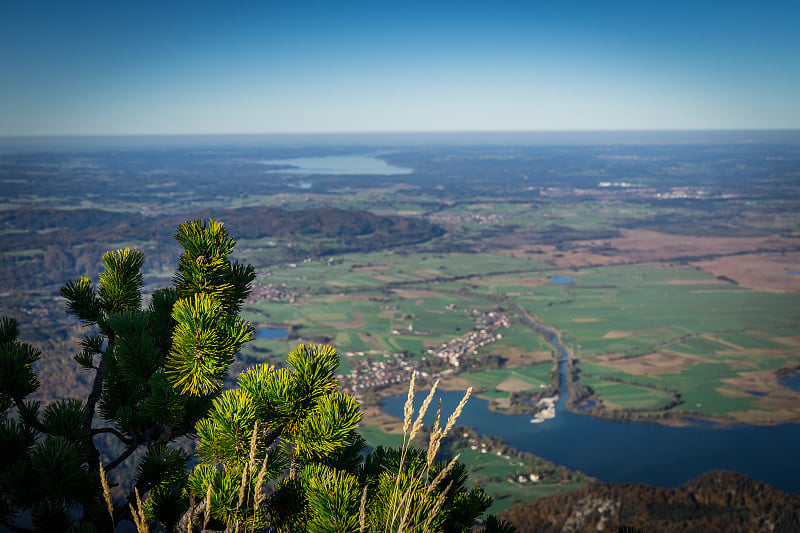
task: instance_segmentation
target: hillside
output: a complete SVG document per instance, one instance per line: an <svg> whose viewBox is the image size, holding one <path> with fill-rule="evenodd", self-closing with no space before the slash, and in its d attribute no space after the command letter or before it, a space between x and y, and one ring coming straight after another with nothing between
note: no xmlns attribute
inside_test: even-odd
<svg viewBox="0 0 800 533"><path fill-rule="evenodd" d="M616 530L621 524L655 532L693 532L770 531L781 532L800 531L800 497L782 492L764 483L753 480L742 474L723 471L713 471L704 474L675 489L668 489L638 484L622 484L600 483L588 485L573 492L562 494L515 506L501 514L502 518L514 523L520 532L533 531L541 533Z"/></svg>

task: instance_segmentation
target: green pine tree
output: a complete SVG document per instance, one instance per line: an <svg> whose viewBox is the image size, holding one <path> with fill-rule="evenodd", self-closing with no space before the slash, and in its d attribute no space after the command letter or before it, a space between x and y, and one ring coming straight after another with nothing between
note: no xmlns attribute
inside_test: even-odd
<svg viewBox="0 0 800 533"><path fill-rule="evenodd" d="M75 361L95 376L88 398L56 401L46 406L27 398L40 387L33 366L41 353L19 340L19 328L13 319L0 320L0 489L0 524L14 531L111 532L121 520L133 520L140 532L158 527L171 531L370 532L434 532L469 531L492 502L480 488L466 489L466 468L455 460L444 463L435 460L439 445L456 420L453 416L441 430L437 419L427 451L409 445L421 426L422 413L412 425L407 408L405 444L398 450L377 449L364 456L365 441L356 431L362 414L354 398L337 390L338 353L330 346L299 346L288 355L286 369L261 364L243 371L234 390L221 390L230 365L241 345L253 338L253 327L238 316L255 275L252 267L229 261L235 243L220 222L195 220L179 226L176 238L184 249L171 287L155 291L143 307L141 253L128 249L105 253L97 284L84 277L62 287L68 311L92 330L85 335ZM189 456L175 445L177 438L197 436L197 465L188 471ZM103 461L97 443L99 434L116 440L119 453ZM118 473L118 467L131 456L140 457L131 480ZM513 531L508 524L488 518L486 533ZM117 485L133 488L115 501L111 495Z"/></svg>
<svg viewBox="0 0 800 533"><path fill-rule="evenodd" d="M92 330L85 335L75 361L94 375L91 391L85 400L72 399L53 402L43 409L39 402L26 399L40 386L31 366L41 355L29 345L19 342L16 322L5 318L0 325L0 410L0 449L9 450L0 463L0 522L10 528L19 528L30 512L30 527L35 531L111 530L114 524L129 517L129 503L135 503L135 491L112 507L113 521L103 496L101 466L113 485L126 480L114 480L113 471L140 448L145 451L132 484L141 494L158 493L164 511L170 508L176 520L180 513L174 508L182 503L188 455L167 446L178 438L194 433L196 423L206 415L240 346L254 335L252 326L237 316L255 274L253 267L231 262L228 258L235 244L219 221L195 221L180 225L176 238L184 248L172 287L153 292L147 307L142 307L142 269L144 258L140 251L127 249L104 253L97 284L87 277L68 282L61 290L69 312ZM121 452L103 465L94 437L107 433L118 441Z"/></svg>

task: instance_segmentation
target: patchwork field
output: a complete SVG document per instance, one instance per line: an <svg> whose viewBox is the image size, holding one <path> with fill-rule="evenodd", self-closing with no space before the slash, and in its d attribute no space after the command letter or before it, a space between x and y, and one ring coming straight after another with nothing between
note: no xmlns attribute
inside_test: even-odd
<svg viewBox="0 0 800 533"><path fill-rule="evenodd" d="M296 304L259 303L250 310L297 327L299 339L321 339L334 344L343 352L402 352L418 362L430 357L429 351L478 327L475 314L508 307L509 300L543 324L558 331L578 362L579 380L592 389L596 415L623 410L645 417L668 412L671 417L694 416L765 423L800 419L800 395L779 385L775 372L800 365L800 352L795 334L800 315L797 295L787 283L780 292L759 290L715 276L696 265L655 262L559 269L546 253L535 259L491 254L438 254L420 253L344 255L327 267L314 262L272 269L270 282L286 284L299 295ZM501 337L477 353L501 357L503 369L460 372L460 376L479 388L481 395L503 408L513 392L534 392L549 384L553 349L546 340L512 316L512 327L501 329ZM679 247L675 236L665 235L664 239L682 253L698 253L698 247L709 245L705 239L690 239ZM736 245L766 245L776 240L730 239L717 244L718 250L731 250ZM630 242L643 245L656 237L651 233L624 237ZM282 350L288 341L258 341L264 349ZM574 279L576 283L556 283L548 279L554 275ZM357 356L343 361L342 373L349 371Z"/></svg>

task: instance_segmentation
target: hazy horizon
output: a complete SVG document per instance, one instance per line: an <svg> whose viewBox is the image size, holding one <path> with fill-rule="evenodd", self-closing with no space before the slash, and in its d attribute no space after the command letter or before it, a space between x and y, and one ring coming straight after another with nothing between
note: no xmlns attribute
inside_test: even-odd
<svg viewBox="0 0 800 533"><path fill-rule="evenodd" d="M800 144L800 129L764 130L624 130L590 131L430 132L392 132L304 134L225 134L93 135L31 136L0 136L0 154L24 151L62 151L119 149L124 150L198 148L245 148L262 146L377 147L383 148L446 145L458 146L481 145L539 145L543 146L620 145L738 144Z"/></svg>

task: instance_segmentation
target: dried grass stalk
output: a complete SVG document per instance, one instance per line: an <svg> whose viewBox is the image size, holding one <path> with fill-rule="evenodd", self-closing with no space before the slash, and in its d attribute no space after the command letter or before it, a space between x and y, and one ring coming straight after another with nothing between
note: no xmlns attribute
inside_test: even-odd
<svg viewBox="0 0 800 533"><path fill-rule="evenodd" d="M438 496L433 508L427 516L423 527L423 531L429 531L430 527L430 524L435 517L438 513L448 493L452 487L452 481Z"/></svg>
<svg viewBox="0 0 800 533"><path fill-rule="evenodd" d="M417 521L422 519L421 511L415 503L418 491L424 489L423 499L427 497L446 477L458 460L458 456L451 460L437 475L432 481L428 482L430 471L443 439L454 426L472 392L472 388L468 389L453 413L448 419L444 429L440 429L441 413L441 400L438 405L435 422L431 432L425 464L421 471L411 476L401 495L400 492L400 482L411 442L422 427L422 422L440 381L435 382L421 406L415 422L411 424L414 415L413 404L415 373L412 377L407 400L404 408L403 441L397 473L395 474L395 483L383 530L403 533L406 529L428 531L452 487L452 482L438 495L433 507L426 514L424 522L421 526ZM360 531L365 531L366 526L365 515L366 497L367 493L365 487L360 510ZM395 525L399 516L399 523Z"/></svg>
<svg viewBox="0 0 800 533"><path fill-rule="evenodd" d="M114 516L112 499L110 493L110 488L107 480L106 473L102 465L103 464L99 464L99 472L101 480L105 502L106 502L109 515L111 517L112 525L114 522Z"/></svg>
<svg viewBox="0 0 800 533"><path fill-rule="evenodd" d="M421 407L416 420L412 428L411 433L409 437L409 442L411 442L422 427L422 421L432 400L440 380L437 380L433 385L428 395L425 399Z"/></svg>
<svg viewBox="0 0 800 533"><path fill-rule="evenodd" d="M366 511L367 491L368 487L366 485L363 490L359 511L359 533L366 533L367 529L366 522Z"/></svg>
<svg viewBox="0 0 800 533"><path fill-rule="evenodd" d="M403 435L405 436L408 432L410 425L413 413L413 402L415 382L417 372L413 372L411 378L408 393L407 399L404 406L404 416Z"/></svg>
<svg viewBox="0 0 800 533"><path fill-rule="evenodd" d="M190 493L190 508L189 506L190 512L189 519L187 522L187 533L193 533L192 517L193 517L196 501L193 493Z"/></svg>
<svg viewBox="0 0 800 533"><path fill-rule="evenodd" d="M447 475L452 469L459 458L461 454L458 454L447 464L445 468L441 470L433 480L428 485L426 489L426 494L429 494Z"/></svg>
<svg viewBox="0 0 800 533"><path fill-rule="evenodd" d="M269 454L265 454L262 464L257 476L256 483L254 499L254 511L258 511L262 497L262 493L267 466Z"/></svg>
<svg viewBox="0 0 800 533"><path fill-rule="evenodd" d="M138 488L135 488L136 504L137 502L138 509L134 508L132 504L129 505L134 522L138 533L150 533L149 525L144 514L143 507Z"/></svg>
<svg viewBox="0 0 800 533"><path fill-rule="evenodd" d="M210 519L211 505L212 484L209 483L205 500L204 519L203 525L203 529L205 529Z"/></svg>

